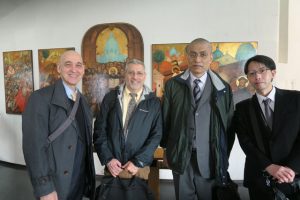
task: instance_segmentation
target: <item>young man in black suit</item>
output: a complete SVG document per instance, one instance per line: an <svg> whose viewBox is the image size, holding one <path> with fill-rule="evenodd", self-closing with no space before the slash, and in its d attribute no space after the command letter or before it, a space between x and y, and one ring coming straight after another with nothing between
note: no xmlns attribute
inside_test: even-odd
<svg viewBox="0 0 300 200"><path fill-rule="evenodd" d="M268 200L274 199L274 193L271 187L267 187L266 180L263 174L271 175L271 179L275 180L278 188L290 199L296 199L297 194L293 193L290 184L300 171L300 92L280 89L273 86L272 82L276 74L276 66L273 60L266 56L260 55L256 55L246 62L244 70L251 85L256 89L256 93L252 97L237 104L234 119L238 138L241 146L246 156L246 160L244 174L244 184L249 190L250 199L253 200L261 199Z"/></svg>

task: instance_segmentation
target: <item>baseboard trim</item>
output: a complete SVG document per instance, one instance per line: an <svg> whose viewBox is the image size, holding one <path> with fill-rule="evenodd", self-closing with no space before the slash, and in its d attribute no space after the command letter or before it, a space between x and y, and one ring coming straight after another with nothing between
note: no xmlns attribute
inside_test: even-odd
<svg viewBox="0 0 300 200"><path fill-rule="evenodd" d="M0 161L0 166L9 167L9 168L18 169L26 169L26 166L25 166L21 164L12 163L4 161Z"/></svg>
<svg viewBox="0 0 300 200"><path fill-rule="evenodd" d="M11 163L3 161L0 161L0 166L8 167L10 168L17 169L26 170L26 166L19 164ZM160 182L163 183L173 183L173 179L160 179ZM243 180L235 180L233 181L239 185L239 186L243 186ZM102 175L96 175L96 180L102 180L100 179L104 176Z"/></svg>

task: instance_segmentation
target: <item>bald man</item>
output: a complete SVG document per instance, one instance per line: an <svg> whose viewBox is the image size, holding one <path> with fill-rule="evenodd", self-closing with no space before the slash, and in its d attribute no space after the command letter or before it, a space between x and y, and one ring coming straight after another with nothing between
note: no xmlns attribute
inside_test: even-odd
<svg viewBox="0 0 300 200"><path fill-rule="evenodd" d="M77 84L81 81L84 74L84 65L80 54L74 51L66 51L61 57L57 66L57 70L61 78L53 85L37 90L31 95L22 117L23 145L23 151L25 160L29 173L36 198L42 200L80 200L85 196L93 200L95 181L94 163L92 153L92 114L86 100L77 88ZM70 124L63 129L57 136L50 139L49 136L59 129L69 116L74 105L78 104L74 117ZM78 103L76 104L76 97Z"/></svg>
<svg viewBox="0 0 300 200"><path fill-rule="evenodd" d="M212 48L210 42L202 38L197 38L187 45L186 50L188 65L188 69L182 73L168 80L165 86L163 102L163 119L164 123L163 138L160 146L165 148L166 162L173 172L176 200L198 200L202 199L209 200L213 197L212 189L215 183L225 184L227 181L228 156L234 140L234 133L230 131L229 127L233 113L233 104L230 86L216 74L209 69L213 58L212 53Z"/></svg>

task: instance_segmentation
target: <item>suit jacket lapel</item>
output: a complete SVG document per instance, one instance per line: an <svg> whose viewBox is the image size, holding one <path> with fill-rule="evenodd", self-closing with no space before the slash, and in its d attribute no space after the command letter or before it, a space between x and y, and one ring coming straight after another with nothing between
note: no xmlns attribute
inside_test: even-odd
<svg viewBox="0 0 300 200"><path fill-rule="evenodd" d="M256 115L259 120L258 121L263 123L260 124L264 124L266 127L266 124L263 113L260 106L257 96L255 94L252 96L252 100L254 107Z"/></svg>
<svg viewBox="0 0 300 200"><path fill-rule="evenodd" d="M66 110L66 118L70 115L72 108L72 106L68 97L67 96L66 92L61 79L55 83L55 87L52 98L51 103L61 107ZM78 129L78 127L75 119L71 124L75 129ZM81 137L78 131L77 134ZM82 101L82 99L79 100ZM79 105L80 107L80 104Z"/></svg>
<svg viewBox="0 0 300 200"><path fill-rule="evenodd" d="M65 109L68 113L68 115L71 110L71 105L67 96L61 79L55 83L54 90L52 98L51 103L61 107Z"/></svg>
<svg viewBox="0 0 300 200"><path fill-rule="evenodd" d="M190 92L189 93L191 97L190 100L191 98L191 104L193 109L197 108L196 107L195 101L193 95L193 87L190 82L190 75L185 81L184 79L184 84L186 84Z"/></svg>
<svg viewBox="0 0 300 200"><path fill-rule="evenodd" d="M281 90L277 88L276 89L275 98L275 102L273 118L273 132L272 137L275 137L278 133L279 128L281 123L282 123L282 113L286 112L285 111L286 105L284 102L284 95L283 95Z"/></svg>

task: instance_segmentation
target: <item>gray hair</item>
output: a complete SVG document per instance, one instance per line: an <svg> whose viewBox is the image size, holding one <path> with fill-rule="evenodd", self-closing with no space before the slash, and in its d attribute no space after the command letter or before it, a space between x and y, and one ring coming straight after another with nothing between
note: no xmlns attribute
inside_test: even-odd
<svg viewBox="0 0 300 200"><path fill-rule="evenodd" d="M207 40L203 38L197 38L195 39L188 44L185 49L185 51L187 54L190 46L190 45L198 43L205 44L207 44L209 46L210 50L211 51L212 51L212 47L210 42Z"/></svg>
<svg viewBox="0 0 300 200"><path fill-rule="evenodd" d="M131 64L137 64L142 65L145 70L145 66L143 61L136 59L130 59L126 62L125 70L126 72L128 70L128 66Z"/></svg>

